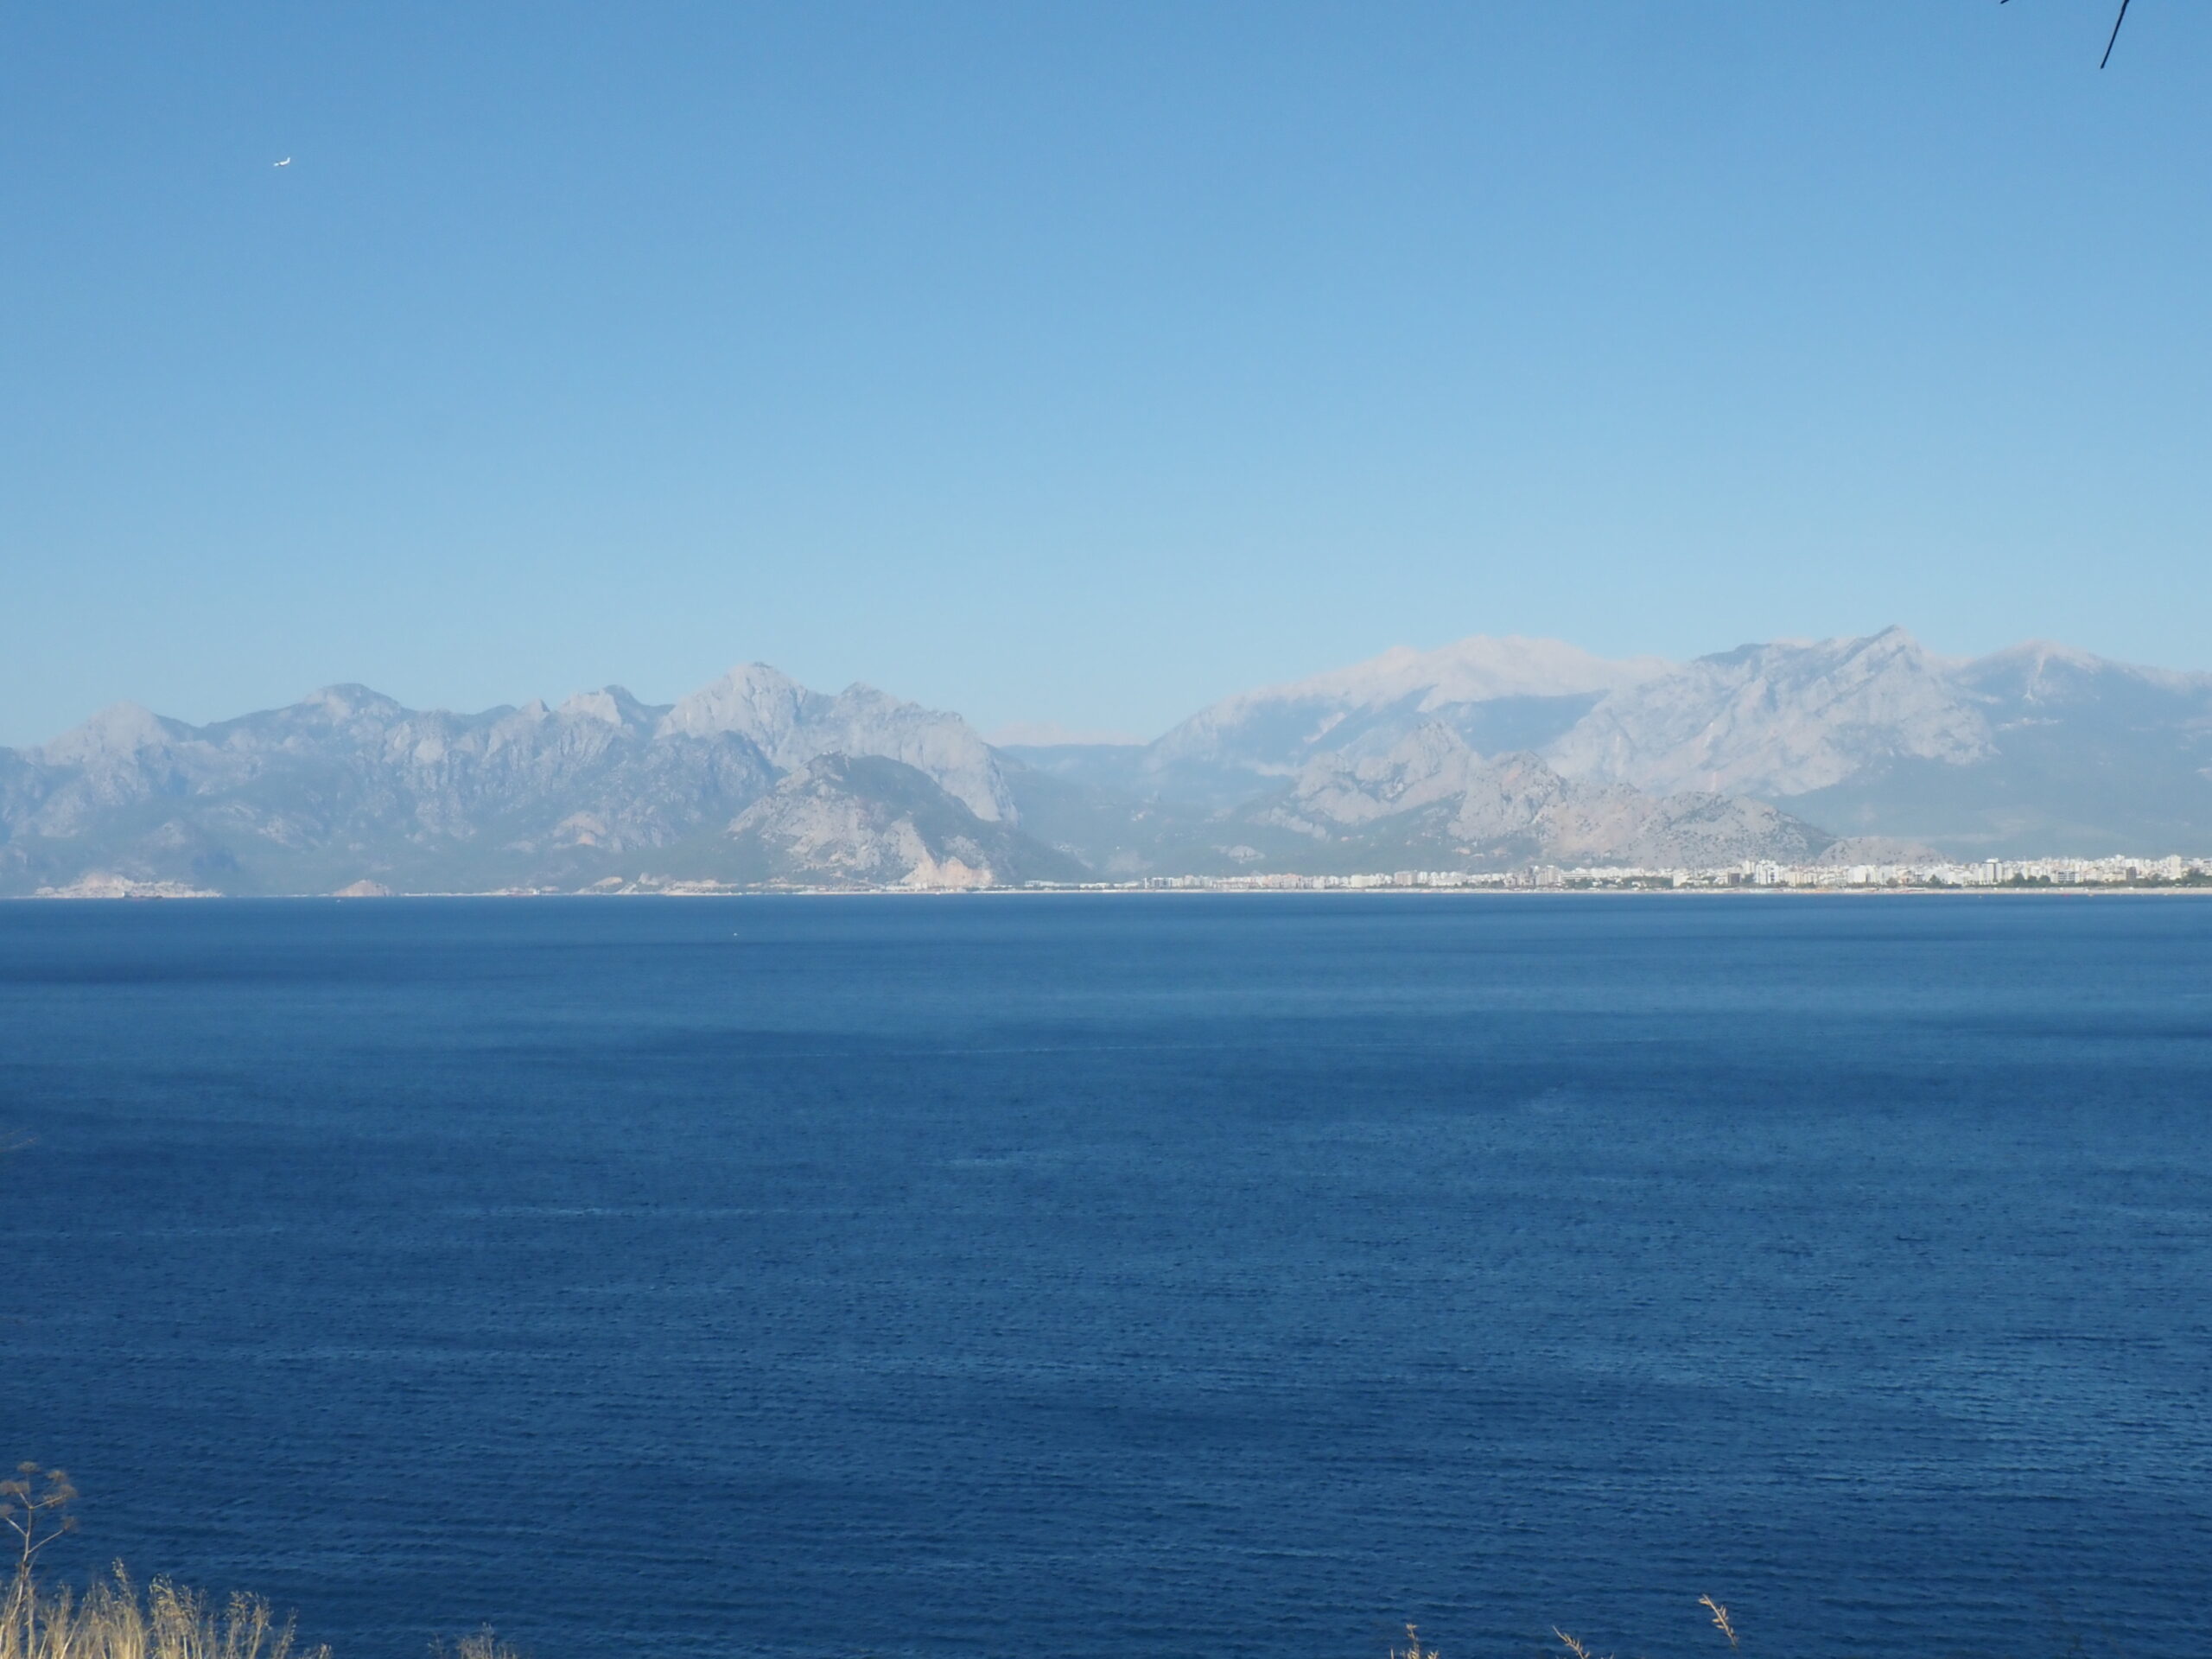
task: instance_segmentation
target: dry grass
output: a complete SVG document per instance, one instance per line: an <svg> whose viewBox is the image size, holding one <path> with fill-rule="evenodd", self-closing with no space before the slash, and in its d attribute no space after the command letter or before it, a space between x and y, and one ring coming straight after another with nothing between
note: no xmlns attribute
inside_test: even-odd
<svg viewBox="0 0 2212 1659"><path fill-rule="evenodd" d="M1726 1607L1719 1604L1710 1595L1700 1597L1700 1605L1710 1611L1712 1623L1726 1639L1732 1650L1738 1649L1738 1641Z"/></svg>
<svg viewBox="0 0 2212 1659"><path fill-rule="evenodd" d="M21 1465L16 1478L0 1484L0 1548L12 1534L15 1557L10 1581L0 1607L0 1659L331 1659L327 1647L300 1648L290 1618L279 1621L265 1599L235 1592L217 1607L207 1598L158 1577L141 1591L119 1565L80 1596L41 1584L36 1567L42 1549L76 1524L67 1510L78 1495L64 1471ZM486 1629L435 1650L440 1659L523 1659L522 1654Z"/></svg>
<svg viewBox="0 0 2212 1659"><path fill-rule="evenodd" d="M440 1643L433 1649L436 1659L524 1659L519 1650L499 1638L488 1626L457 1641L450 1647Z"/></svg>
<svg viewBox="0 0 2212 1659"><path fill-rule="evenodd" d="M217 1608L209 1599L159 1578L140 1590L119 1566L79 1598L67 1589L43 1591L35 1580L19 1573L7 1599L5 1622L0 1624L0 1659L331 1659L327 1646L300 1647L291 1618L277 1619L268 1602L256 1596L234 1592ZM439 1659L524 1659L518 1649L486 1629L433 1650Z"/></svg>
<svg viewBox="0 0 2212 1659"><path fill-rule="evenodd" d="M36 1570L40 1552L76 1524L68 1510L78 1496L65 1472L24 1463L15 1479L0 1483L0 1524L15 1540L12 1580L0 1609L0 1659L331 1659L328 1647L299 1648L291 1618L278 1622L266 1600L235 1592L217 1610L207 1598L158 1577L141 1592L119 1564L81 1596L41 1586ZM434 1645L433 1659L525 1659L487 1627L452 1643ZM1732 1651L1739 1644L1727 1607L1704 1595L1698 1601ZM1391 1647L1389 1659L1440 1659L1435 1649L1424 1649L1415 1626L1407 1624L1405 1649ZM1553 1632L1570 1659L1594 1659L1586 1644L1556 1627Z"/></svg>
<svg viewBox="0 0 2212 1659"><path fill-rule="evenodd" d="M1710 1614L1710 1623L1726 1640L1732 1651L1739 1649L1738 1638L1726 1608L1708 1595L1698 1598L1698 1604ZM1570 1659L1595 1659L1587 1644L1555 1626L1552 1631ZM1436 1659L1436 1655L1429 1654L1426 1659ZM1391 1659L1400 1659L1394 1652Z"/></svg>
<svg viewBox="0 0 2212 1659"><path fill-rule="evenodd" d="M78 1599L67 1590L42 1593L35 1579L20 1573L11 1589L5 1626L0 1629L0 1659L329 1659L327 1648L297 1649L290 1620L277 1621L265 1600L235 1593L217 1611L204 1598L160 1578L141 1591L119 1567Z"/></svg>

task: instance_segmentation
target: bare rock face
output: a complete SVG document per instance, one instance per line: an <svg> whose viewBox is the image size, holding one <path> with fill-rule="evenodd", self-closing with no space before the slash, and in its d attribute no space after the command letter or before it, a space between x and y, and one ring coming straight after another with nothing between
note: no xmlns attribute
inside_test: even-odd
<svg viewBox="0 0 2212 1659"><path fill-rule="evenodd" d="M1033 772L1070 786L1141 800L1232 811L1323 756L1373 760L1426 724L1445 724L1479 756L1535 752L1562 776L1659 794L1688 791L1770 800L1841 834L1905 842L1959 856L2212 850L2212 677L2132 666L2041 641L1967 661L1936 657L1900 628L1861 638L1752 645L1682 664L1599 659L1554 641L1473 639L1434 652L1398 651L1344 670L1222 701L1147 746L1017 747L1009 753Z"/></svg>
<svg viewBox="0 0 2212 1659"><path fill-rule="evenodd" d="M911 817L884 803L867 798L852 789L849 766L830 762L791 774L765 798L747 809L729 827L733 840L757 843L767 872L868 885L899 883L933 855ZM949 852L966 851L987 867L979 849L947 847Z"/></svg>
<svg viewBox="0 0 2212 1659"><path fill-rule="evenodd" d="M833 698L807 690L771 667L755 663L738 669L672 706L659 723L662 734L702 736L733 732L751 741L777 768L793 768L830 753L887 758L920 770L984 820L1013 822L1017 816L993 751L961 717L898 700L872 688L856 683Z"/></svg>
<svg viewBox="0 0 2212 1659"><path fill-rule="evenodd" d="M1764 803L1702 792L1655 798L1630 787L1566 779L1535 755L1522 753L1485 760L1440 721L1415 730L1380 755L1322 755L1308 764L1287 795L1262 810L1260 821L1335 843L1367 842L1407 856L1423 852L1442 868L1493 865L1534 858L1554 862L1638 864L1649 867L1712 866L1754 858L1798 860L1816 855L1833 837Z"/></svg>
<svg viewBox="0 0 2212 1659"><path fill-rule="evenodd" d="M1299 774L1289 799L1271 810L1271 821L1318 833L1325 824L1340 830L1362 826L1393 815L1448 802L1459 803L1482 769L1480 760L1455 734L1440 722L1423 726L1382 754L1361 757L1326 753L1308 762Z"/></svg>
<svg viewBox="0 0 2212 1659"><path fill-rule="evenodd" d="M1546 753L1555 767L1573 775L1662 789L1698 786L1773 798L1838 832L1968 857L2212 849L2212 677L2126 665L2047 642L2033 642L1968 661L1933 658L1898 629L1863 639L1745 647L1610 695Z"/></svg>
<svg viewBox="0 0 2212 1659"><path fill-rule="evenodd" d="M617 688L576 700L556 712L539 703L474 715L413 711L360 687L329 687L290 707L199 728L124 708L110 710L31 756L46 777L36 810L15 815L12 830L56 838L85 833L107 810L172 799L187 818L296 849L327 840L341 823L400 836L477 838L487 814L524 820L564 807L577 795L602 797L645 842L678 832L697 809L691 798L722 787L758 793L772 775L760 754L741 745L651 753L648 713Z"/></svg>
<svg viewBox="0 0 2212 1659"><path fill-rule="evenodd" d="M785 778L729 824L728 835L739 854L737 867L755 880L912 888L977 888L1035 880L1080 880L1083 867L996 821L985 819L918 768L882 757L834 754L816 759Z"/></svg>
<svg viewBox="0 0 2212 1659"><path fill-rule="evenodd" d="M647 705L618 687L475 714L414 710L359 685L330 686L293 705L198 728L120 703L38 750L0 750L0 892L328 893L365 882L397 892L625 888L647 875L712 887L756 881L963 887L1026 880L1286 870L1491 868L1519 861L1706 865L1820 856L1834 832L1861 849L1907 844L1956 856L2212 851L2212 677L2129 666L2040 641L1968 662L1936 658L1895 628L1865 639L1752 645L1688 664L1608 661L1549 640L1475 639L1435 652L1396 651L1351 668L1223 701L1151 744L992 749L962 719L857 685L827 696L760 664L739 668L673 705Z"/></svg>
<svg viewBox="0 0 2212 1659"><path fill-rule="evenodd" d="M1556 640L1477 636L1428 652L1400 646L1363 663L1295 682L1233 696L1199 712L1150 745L1141 763L1145 772L1164 779L1216 778L1228 791L1251 781L1290 776L1317 754L1336 752L1363 740L1386 747L1420 726L1441 721L1484 749L1522 747L1566 728L1605 692L1663 674L1670 665L1656 658L1611 662ZM1484 741L1491 728L1510 734L1510 741Z"/></svg>
<svg viewBox="0 0 2212 1659"><path fill-rule="evenodd" d="M1685 788L1789 797L1834 785L1868 766L1903 757L1964 766L1986 759L1993 753L1988 721L1956 681L1954 664L1931 657L1904 629L1893 628L1864 639L1751 646L1705 658L1607 696L1546 753L1564 773L1662 791Z"/></svg>
<svg viewBox="0 0 2212 1659"><path fill-rule="evenodd" d="M412 710L361 686L331 686L291 706L198 728L119 704L37 751L0 751L0 892L59 888L92 871L124 881L180 882L235 892L327 892L359 880L409 891L584 886L711 837L793 769L836 754L880 755L919 772L984 823L1009 825L1015 816L994 753L963 721L859 687L828 698L761 667L739 670L675 707L645 705L617 686L577 695L554 709L539 702L473 715ZM970 880L940 855L923 848L950 883Z"/></svg>

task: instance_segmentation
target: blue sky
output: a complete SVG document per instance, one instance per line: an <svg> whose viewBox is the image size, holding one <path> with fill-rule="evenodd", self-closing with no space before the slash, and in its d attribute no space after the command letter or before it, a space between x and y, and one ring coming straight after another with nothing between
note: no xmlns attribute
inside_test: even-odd
<svg viewBox="0 0 2212 1659"><path fill-rule="evenodd" d="M1152 732L1217 695L1409 644L1512 631L1669 656L1904 622L1938 650L1970 652L2042 634L2126 658L2210 670L2212 7L2139 0L2101 74L2108 0L1527 5L1217 3L378 4L7 7L0 29L0 742L35 742L122 697L203 721L358 679L416 703L474 708L614 682L664 700L752 658L832 689L856 677L972 716Z"/></svg>

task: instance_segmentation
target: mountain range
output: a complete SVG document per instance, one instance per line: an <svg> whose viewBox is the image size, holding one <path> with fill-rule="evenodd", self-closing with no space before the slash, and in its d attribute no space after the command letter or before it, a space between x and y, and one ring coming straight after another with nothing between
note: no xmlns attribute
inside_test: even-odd
<svg viewBox="0 0 2212 1659"><path fill-rule="evenodd" d="M1969 660L1938 657L1895 627L1862 639L1758 644L1688 662L1603 659L1557 641L1476 637L1431 652L1399 649L1354 666L1225 698L1147 744L990 745L963 720L858 684L830 696L760 664L741 667L672 704L645 705L618 687L470 715L414 710L359 686L332 686L290 706L197 728L121 703L40 748L0 751L0 894L144 887L238 893L608 889L684 884L957 887L1275 870L1485 869L1535 861L1711 866L1751 859L1859 861L1938 852L1955 857L2212 851L2212 676L2134 667L2041 642Z"/></svg>

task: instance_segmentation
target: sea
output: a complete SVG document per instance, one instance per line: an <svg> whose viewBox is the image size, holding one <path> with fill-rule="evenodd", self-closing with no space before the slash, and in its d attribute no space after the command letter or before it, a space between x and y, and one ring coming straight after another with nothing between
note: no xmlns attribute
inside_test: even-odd
<svg viewBox="0 0 2212 1659"><path fill-rule="evenodd" d="M2183 895L1471 894L1412 893L9 903L0 912L0 1458L68 1469L82 1524L47 1554L51 1574L80 1581L106 1567L264 1594L342 1659L416 1659L487 1624L537 1659L734 1656L1383 1659L1412 1624L1443 1659L1589 1652L1730 1659L1700 1597L1722 1604L1748 1656L2189 1655L2212 1652L2212 901Z"/></svg>

